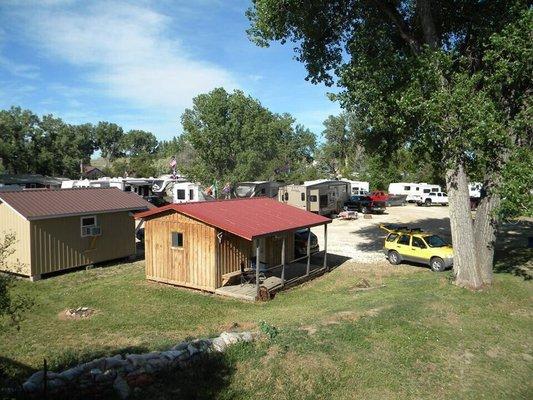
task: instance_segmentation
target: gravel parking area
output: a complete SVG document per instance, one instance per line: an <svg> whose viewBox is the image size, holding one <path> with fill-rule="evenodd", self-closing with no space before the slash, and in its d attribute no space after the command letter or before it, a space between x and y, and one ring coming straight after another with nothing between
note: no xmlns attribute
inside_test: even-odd
<svg viewBox="0 0 533 400"><path fill-rule="evenodd" d="M409 204L405 206L388 207L385 214L371 214L366 217L360 213L357 220L345 220L335 219L328 227L328 252L350 258L357 262L369 263L383 261L385 257L381 251L385 234L383 230L379 228L379 224L386 223L404 224L413 227L419 227L424 230L436 233L450 240L450 228L448 207L441 206L423 207ZM312 229L319 239L320 248L323 249L324 244L322 227Z"/></svg>

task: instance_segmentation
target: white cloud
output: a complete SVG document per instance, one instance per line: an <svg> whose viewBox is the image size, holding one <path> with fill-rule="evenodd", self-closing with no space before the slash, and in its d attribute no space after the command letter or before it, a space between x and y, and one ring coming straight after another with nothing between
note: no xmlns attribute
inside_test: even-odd
<svg viewBox="0 0 533 400"><path fill-rule="evenodd" d="M131 104L145 110L150 109L172 110L177 114L185 107L191 105L191 100L195 95L208 91L217 86L223 86L230 89L238 86L233 76L221 67L191 58L180 42L173 39L170 32L173 21L168 17L149 8L125 3L102 2L92 2L86 7L81 3L75 8L40 7L36 13L19 13L25 19L28 37L44 50L46 56L58 58L71 64L86 68L87 74L84 78L111 97L125 100Z"/></svg>

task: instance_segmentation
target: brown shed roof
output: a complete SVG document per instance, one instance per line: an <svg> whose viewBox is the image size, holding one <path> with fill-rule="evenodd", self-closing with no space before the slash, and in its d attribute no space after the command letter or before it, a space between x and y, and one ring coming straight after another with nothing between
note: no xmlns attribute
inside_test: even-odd
<svg viewBox="0 0 533 400"><path fill-rule="evenodd" d="M65 216L96 214L121 211L146 211L154 206L135 193L121 191L117 188L75 188L55 190L44 189L17 191L0 192L0 201L5 203L28 220L54 218Z"/></svg>

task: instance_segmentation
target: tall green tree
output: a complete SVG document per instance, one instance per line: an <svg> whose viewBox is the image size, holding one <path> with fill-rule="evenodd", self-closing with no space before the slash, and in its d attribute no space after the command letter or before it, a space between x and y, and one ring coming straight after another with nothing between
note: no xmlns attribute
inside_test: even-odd
<svg viewBox="0 0 533 400"><path fill-rule="evenodd" d="M121 142L121 146L124 153L128 156L137 156L154 154L157 149L158 143L157 139L153 133L141 130L130 130L122 137Z"/></svg>
<svg viewBox="0 0 533 400"><path fill-rule="evenodd" d="M234 183L240 181L274 178L278 175L287 174L305 159L305 154L313 145L308 131L293 127L294 119L286 114L281 115L273 113L260 104L260 102L246 95L241 91L227 92L222 88L217 88L209 93L199 95L193 99L193 108L185 110L182 119L184 140L191 145L195 153L195 158L186 172L192 178L205 183L211 183L215 180Z"/></svg>
<svg viewBox="0 0 533 400"><path fill-rule="evenodd" d="M479 288L492 282L493 245L496 222L493 216L498 204L502 170L518 143L516 139L518 122L526 112L530 94L523 86L525 74L531 75L531 13L525 0L476 2L452 0L436 2L429 0L396 1L358 0L323 2L304 2L297 0L255 0L248 14L252 24L248 35L259 45L267 46L270 41L293 41L296 46L297 59L305 64L311 82L337 83L343 90L335 98L367 126L367 145L387 152L409 144L425 149L445 170L450 202L450 216L454 253L454 272L457 285ZM487 190L474 224L468 205L468 175L481 174ZM507 80L501 74L501 70L519 70ZM506 112L501 112L504 104L515 104Z"/></svg>
<svg viewBox="0 0 533 400"><path fill-rule="evenodd" d="M113 160L123 155L122 148L124 133L122 128L116 124L107 122L99 122L95 129L95 136L97 145L101 152L103 158L106 159L107 167L113 162Z"/></svg>
<svg viewBox="0 0 533 400"><path fill-rule="evenodd" d="M32 144L38 131L39 117L28 110L23 110L19 107L13 107L8 110L0 110L0 157L4 170L9 173L19 174L22 173L33 173L37 172L33 162L35 154L32 151Z"/></svg>

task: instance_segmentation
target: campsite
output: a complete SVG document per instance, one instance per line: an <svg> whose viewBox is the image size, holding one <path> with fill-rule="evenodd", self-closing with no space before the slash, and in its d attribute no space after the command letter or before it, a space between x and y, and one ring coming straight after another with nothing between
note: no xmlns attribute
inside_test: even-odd
<svg viewBox="0 0 533 400"><path fill-rule="evenodd" d="M389 1L207 0L197 1L105 0L0 1L0 399L307 399L533 399L533 136L532 131L533 7L523 0L494 1L420 0Z"/></svg>

